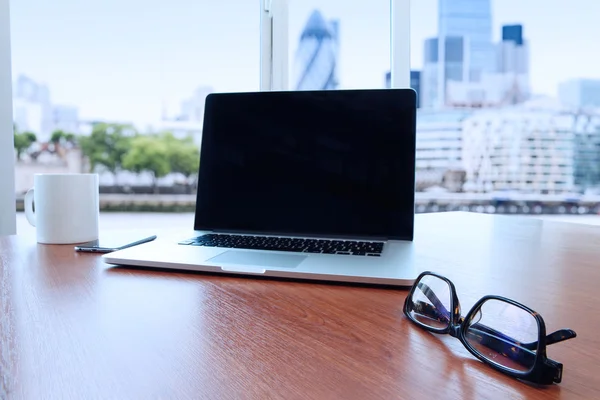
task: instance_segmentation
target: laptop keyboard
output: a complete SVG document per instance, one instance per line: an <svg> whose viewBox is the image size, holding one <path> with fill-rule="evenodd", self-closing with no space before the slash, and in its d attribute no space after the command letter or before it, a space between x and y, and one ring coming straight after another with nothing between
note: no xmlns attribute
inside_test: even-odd
<svg viewBox="0 0 600 400"><path fill-rule="evenodd" d="M336 240L291 238L283 237L237 235L223 234L207 234L202 236L179 242L179 244L184 245L248 249L280 251L312 253L337 254L363 256L380 256L383 250L383 242Z"/></svg>

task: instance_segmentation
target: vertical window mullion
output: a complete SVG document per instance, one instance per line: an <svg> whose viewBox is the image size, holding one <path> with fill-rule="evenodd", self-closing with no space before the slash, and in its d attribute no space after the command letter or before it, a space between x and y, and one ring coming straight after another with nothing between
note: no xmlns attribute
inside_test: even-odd
<svg viewBox="0 0 600 400"><path fill-rule="evenodd" d="M289 70L288 66L289 48L288 33L289 27L288 0L272 0L274 5L273 10L273 83L272 90L288 90L288 74Z"/></svg>
<svg viewBox="0 0 600 400"><path fill-rule="evenodd" d="M261 90L288 90L288 33L289 27L288 4L288 0L261 0L261 71L260 84Z"/></svg>
<svg viewBox="0 0 600 400"><path fill-rule="evenodd" d="M266 91L271 90L272 82L272 31L272 14L271 10L272 4L272 0L259 0L260 6L260 91Z"/></svg>
<svg viewBox="0 0 600 400"><path fill-rule="evenodd" d="M410 88L410 0L390 0L390 40L391 88Z"/></svg>
<svg viewBox="0 0 600 400"><path fill-rule="evenodd" d="M15 163L12 122L12 85L11 62L9 0L0 0L0 235L16 234L16 214L14 173L14 161Z"/></svg>

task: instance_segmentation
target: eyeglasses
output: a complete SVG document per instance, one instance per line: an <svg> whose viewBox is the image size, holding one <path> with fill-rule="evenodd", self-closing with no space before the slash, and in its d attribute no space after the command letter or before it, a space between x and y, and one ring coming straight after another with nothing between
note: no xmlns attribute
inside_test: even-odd
<svg viewBox="0 0 600 400"><path fill-rule="evenodd" d="M576 337L576 333L569 329L562 329L547 335L544 321L540 315L531 309L515 301L499 296L483 296L463 318L454 285L449 279L431 272L423 272L418 277L405 301L404 313L410 320L428 331L443 334L447 333L460 340L467 350L481 361L506 374L529 382L545 385L561 382L563 365L546 357L546 346Z"/></svg>

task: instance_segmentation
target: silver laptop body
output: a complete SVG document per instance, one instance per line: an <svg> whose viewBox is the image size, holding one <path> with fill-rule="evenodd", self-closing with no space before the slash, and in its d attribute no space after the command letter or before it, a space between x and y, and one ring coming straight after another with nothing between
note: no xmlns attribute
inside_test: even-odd
<svg viewBox="0 0 600 400"><path fill-rule="evenodd" d="M193 228L188 232L159 235L155 241L103 255L108 264L217 273L402 286L412 285L418 273L413 240L416 115L416 93L410 89L388 89L384 90L350 90L211 94L207 97L201 151L196 210Z"/></svg>

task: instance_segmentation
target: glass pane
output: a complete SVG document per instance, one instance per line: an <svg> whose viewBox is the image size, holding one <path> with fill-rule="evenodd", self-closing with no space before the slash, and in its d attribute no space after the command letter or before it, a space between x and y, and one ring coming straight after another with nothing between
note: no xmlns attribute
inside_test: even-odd
<svg viewBox="0 0 600 400"><path fill-rule="evenodd" d="M593 0L558 1L534 0L523 3L516 0L420 0L411 2L411 52L412 84L419 95L416 165L417 212L460 210L489 213L542 215L561 214L572 221L600 223L600 75L600 56L585 49L594 47L594 38L600 36L600 26L594 17L600 13L600 2Z"/></svg>
<svg viewBox="0 0 600 400"><path fill-rule="evenodd" d="M158 193L170 196L165 207L152 197L143 207L147 211L193 210L195 185L205 97L212 92L247 91L259 90L260 70L260 0L238 0L218 1L176 0L168 2L153 0L100 0L81 2L73 0L19 0L11 2L12 58L15 133L18 137L16 172L17 199L21 200L25 191L32 186L34 172L86 172L91 169L100 174L101 203L120 211L140 208L140 195ZM141 146L149 141L133 140L137 136L148 137L160 156L130 157L128 164L124 160L134 146Z"/></svg>
<svg viewBox="0 0 600 400"><path fill-rule="evenodd" d="M409 314L412 319L421 324L430 327L438 329L443 329L448 327L450 322L451 302L451 296L450 287L447 282L434 276L428 275L424 275L417 283L409 304Z"/></svg>
<svg viewBox="0 0 600 400"><path fill-rule="evenodd" d="M465 337L468 343L480 354L487 359L502 366L518 371L529 371L535 363L535 351L539 334L537 322L533 315L521 308L499 300L487 300L468 322Z"/></svg>
<svg viewBox="0 0 600 400"><path fill-rule="evenodd" d="M328 0L290 0L289 9L289 84L290 90L323 90L338 89L383 88L385 84L386 74L390 69L390 0L372 0L367 3L362 1Z"/></svg>

